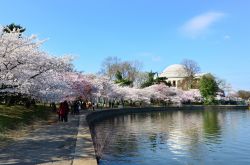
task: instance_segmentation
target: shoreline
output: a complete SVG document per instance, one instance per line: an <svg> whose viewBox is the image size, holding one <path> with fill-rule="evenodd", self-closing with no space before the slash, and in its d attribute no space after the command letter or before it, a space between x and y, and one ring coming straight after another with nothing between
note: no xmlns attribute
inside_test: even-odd
<svg viewBox="0 0 250 165"><path fill-rule="evenodd" d="M86 120L89 125L90 125L95 122L107 118L119 115L121 115L133 113L155 112L167 111L174 110L211 110L215 109L220 110L231 110L235 109L240 110L246 110L250 108L246 105L186 105L184 106L176 106L156 107L138 107L124 108L108 109L98 110L90 112L86 117Z"/></svg>

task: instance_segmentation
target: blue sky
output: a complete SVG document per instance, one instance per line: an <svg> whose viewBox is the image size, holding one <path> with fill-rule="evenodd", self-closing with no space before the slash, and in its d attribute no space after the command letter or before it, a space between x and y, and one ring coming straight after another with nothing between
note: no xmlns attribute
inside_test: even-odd
<svg viewBox="0 0 250 165"><path fill-rule="evenodd" d="M250 90L250 23L249 19L250 13L250 1L246 0L191 0L187 1L179 0L172 1L168 0L86 0L25 0L21 1L17 0L7 1L0 0L0 24L5 25L14 22L27 28L26 34L37 34L40 39L49 39L43 46L44 49L54 55L72 54L76 56L75 65L78 70L88 72L98 72L103 59L109 56L117 56L124 60L140 60L143 64L143 70L149 71L151 70L161 72L166 67L171 64L179 63L184 59L192 59L198 62L203 72L210 72L232 84L235 89L243 89Z"/></svg>

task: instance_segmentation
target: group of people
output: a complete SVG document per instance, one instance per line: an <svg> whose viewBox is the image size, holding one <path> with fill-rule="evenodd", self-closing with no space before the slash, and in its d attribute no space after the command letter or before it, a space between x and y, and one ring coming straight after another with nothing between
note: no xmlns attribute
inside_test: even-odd
<svg viewBox="0 0 250 165"><path fill-rule="evenodd" d="M69 102L69 104L66 100L63 102L61 102L58 109L57 108L55 103L51 103L50 105L52 109L52 111L57 113L58 115L58 120L62 122L67 122L68 120L68 114L71 113L71 115L79 115L81 109L90 109L95 110L95 104L90 102L82 102L79 100L77 100L73 102Z"/></svg>

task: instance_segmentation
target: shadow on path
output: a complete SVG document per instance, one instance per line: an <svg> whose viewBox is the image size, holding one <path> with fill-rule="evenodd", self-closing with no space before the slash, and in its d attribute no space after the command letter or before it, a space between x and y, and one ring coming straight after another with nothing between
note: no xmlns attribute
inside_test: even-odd
<svg viewBox="0 0 250 165"><path fill-rule="evenodd" d="M69 122L65 123L58 122L54 124L50 125L43 125L39 127L39 129L34 130L27 136L19 139L3 148L0 148L0 164L12 164L19 165L23 164L27 165L30 164L70 164L72 163L76 140L76 136L78 132L79 116L69 116Z"/></svg>

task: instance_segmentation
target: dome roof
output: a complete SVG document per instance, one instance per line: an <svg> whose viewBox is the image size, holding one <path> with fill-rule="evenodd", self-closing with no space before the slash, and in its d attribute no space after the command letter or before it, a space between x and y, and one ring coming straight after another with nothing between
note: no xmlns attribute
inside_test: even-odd
<svg viewBox="0 0 250 165"><path fill-rule="evenodd" d="M160 77L175 78L181 78L186 77L186 72L184 66L179 64L175 64L168 66L160 75Z"/></svg>

